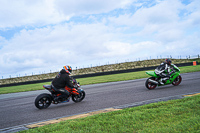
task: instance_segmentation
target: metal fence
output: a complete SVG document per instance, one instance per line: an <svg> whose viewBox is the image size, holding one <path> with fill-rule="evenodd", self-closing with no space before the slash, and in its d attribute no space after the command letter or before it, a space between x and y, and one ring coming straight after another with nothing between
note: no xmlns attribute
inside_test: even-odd
<svg viewBox="0 0 200 133"><path fill-rule="evenodd" d="M127 59L123 61L119 62L118 63L118 60L116 64L128 62L142 61L146 60L157 59L163 59L167 58L176 59L199 59L200 57L200 55L198 54L196 55L192 55L184 56L178 55L180 56L164 55L157 56L155 57L151 56L144 58L137 58L134 60ZM60 70L56 70L54 71L51 70L47 71L46 72L44 71L36 73L37 72L32 72L23 74L9 75L5 77L6 76L0 76L0 80L3 79L16 78L29 76L38 75L52 73L58 72ZM80 67L75 67L75 70L87 68L90 68L99 66L101 65L95 65L91 64L89 65L87 66L89 67L83 67L85 66L81 67L79 66ZM100 66L107 65L112 65L108 63L110 62L108 60L108 62Z"/></svg>

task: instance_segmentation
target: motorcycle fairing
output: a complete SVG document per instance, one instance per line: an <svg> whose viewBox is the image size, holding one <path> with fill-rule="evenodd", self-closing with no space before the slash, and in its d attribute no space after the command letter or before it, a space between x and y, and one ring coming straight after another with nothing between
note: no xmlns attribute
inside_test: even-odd
<svg viewBox="0 0 200 133"><path fill-rule="evenodd" d="M147 74L156 78L158 78L160 76L156 75L155 71L146 71L146 75Z"/></svg>
<svg viewBox="0 0 200 133"><path fill-rule="evenodd" d="M176 71L177 72L173 73L170 77L171 78L167 80L164 84L164 85L171 84L180 74L180 69L176 66L174 64L174 67ZM147 74L153 77L158 78L161 76L156 75L155 71L146 71L146 75ZM162 86L160 84L157 86Z"/></svg>
<svg viewBox="0 0 200 133"><path fill-rule="evenodd" d="M71 88L67 86L66 85L65 89L70 92L72 92L72 94L79 95L78 91L74 88Z"/></svg>
<svg viewBox="0 0 200 133"><path fill-rule="evenodd" d="M170 77L170 79L168 79L164 85L170 84L181 74L178 72L173 73Z"/></svg>

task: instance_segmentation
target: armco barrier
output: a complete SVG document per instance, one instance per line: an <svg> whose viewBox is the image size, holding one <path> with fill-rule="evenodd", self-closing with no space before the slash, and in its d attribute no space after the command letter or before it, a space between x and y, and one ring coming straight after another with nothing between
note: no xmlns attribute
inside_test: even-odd
<svg viewBox="0 0 200 133"><path fill-rule="evenodd" d="M129 69L125 70L111 71L106 72L94 73L90 74L76 75L72 77L76 79L78 78L82 78L91 77L98 76L109 75L113 74L126 73L131 72L142 71L155 69L158 66L153 66L149 67L145 67L141 68ZM28 81L24 82L16 83L8 84L0 85L0 87L7 87L11 86L24 85L37 83L50 82L54 79L45 79L43 80ZM187 66L192 66L193 64L191 61L190 63L186 63L176 64L178 67Z"/></svg>

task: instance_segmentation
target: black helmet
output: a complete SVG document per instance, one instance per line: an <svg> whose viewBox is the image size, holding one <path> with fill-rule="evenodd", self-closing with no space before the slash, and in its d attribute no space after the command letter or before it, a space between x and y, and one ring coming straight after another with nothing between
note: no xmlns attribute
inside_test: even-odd
<svg viewBox="0 0 200 133"><path fill-rule="evenodd" d="M171 65L171 61L172 63L171 59L166 59L165 62L169 65Z"/></svg>

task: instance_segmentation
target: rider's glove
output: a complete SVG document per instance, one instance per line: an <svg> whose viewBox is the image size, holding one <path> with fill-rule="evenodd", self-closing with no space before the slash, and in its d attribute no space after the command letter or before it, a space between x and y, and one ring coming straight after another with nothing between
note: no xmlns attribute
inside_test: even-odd
<svg viewBox="0 0 200 133"><path fill-rule="evenodd" d="M79 87L75 84L74 86L73 84L74 88L75 88Z"/></svg>

